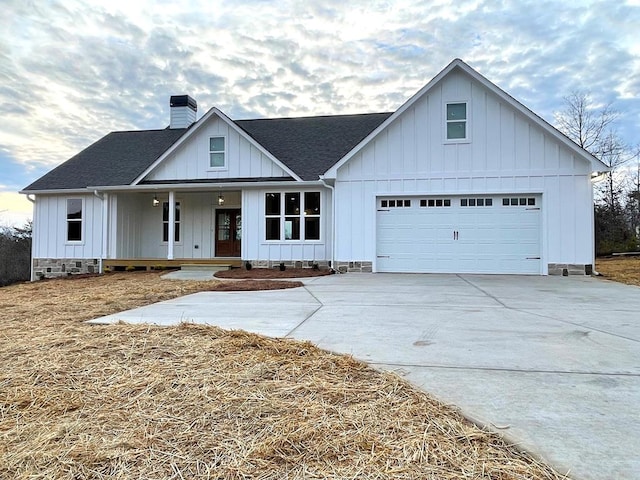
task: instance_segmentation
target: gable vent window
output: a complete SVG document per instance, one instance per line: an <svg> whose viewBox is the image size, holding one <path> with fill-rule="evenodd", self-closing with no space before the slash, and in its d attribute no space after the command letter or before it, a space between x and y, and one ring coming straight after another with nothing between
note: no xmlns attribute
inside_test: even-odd
<svg viewBox="0 0 640 480"><path fill-rule="evenodd" d="M210 137L209 142L209 148L210 168L223 168L226 166L225 159L225 137L219 136L214 137Z"/></svg>
<svg viewBox="0 0 640 480"><path fill-rule="evenodd" d="M67 239L68 242L82 242L82 209L83 211L82 199L67 199L66 206Z"/></svg>
<svg viewBox="0 0 640 480"><path fill-rule="evenodd" d="M169 232L169 202L163 202L162 219L162 242L168 242ZM175 202L174 239L175 242L180 242L180 225L181 221L180 212L180 202Z"/></svg>
<svg viewBox="0 0 640 480"><path fill-rule="evenodd" d="M446 103L446 140L467 140L467 103L461 103Z"/></svg>

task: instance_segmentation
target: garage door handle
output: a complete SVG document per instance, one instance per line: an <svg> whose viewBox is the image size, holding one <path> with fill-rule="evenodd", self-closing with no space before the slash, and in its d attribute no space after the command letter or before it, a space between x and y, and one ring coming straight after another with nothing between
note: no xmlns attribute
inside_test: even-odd
<svg viewBox="0 0 640 480"><path fill-rule="evenodd" d="M377 258L390 258L390 256L388 255L377 255Z"/></svg>
<svg viewBox="0 0 640 480"><path fill-rule="evenodd" d="M526 257L526 259L534 259L539 260L542 258L540 257Z"/></svg>

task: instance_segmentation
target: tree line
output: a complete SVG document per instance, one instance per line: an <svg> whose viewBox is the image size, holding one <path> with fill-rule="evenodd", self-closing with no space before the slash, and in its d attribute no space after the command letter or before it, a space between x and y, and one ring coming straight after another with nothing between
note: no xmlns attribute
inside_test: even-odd
<svg viewBox="0 0 640 480"><path fill-rule="evenodd" d="M31 261L32 226L30 222L23 227L0 227L0 287L22 281L26 281L30 279Z"/></svg>
<svg viewBox="0 0 640 480"><path fill-rule="evenodd" d="M598 107L587 92L574 92L564 98L564 109L555 114L556 126L573 141L604 163L610 169L594 179L594 188L595 202L594 207L596 256L602 256L617 252L640 251L640 145L631 146L624 141L615 126L620 113L609 104Z"/></svg>

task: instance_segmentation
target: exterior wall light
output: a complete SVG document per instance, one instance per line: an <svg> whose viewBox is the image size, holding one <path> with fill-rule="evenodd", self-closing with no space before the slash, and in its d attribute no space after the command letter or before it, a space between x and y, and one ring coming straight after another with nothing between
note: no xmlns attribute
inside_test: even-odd
<svg viewBox="0 0 640 480"><path fill-rule="evenodd" d="M152 206L154 207L158 207L160 203L160 202L157 197L157 195L154 195L154 197L152 201Z"/></svg>
<svg viewBox="0 0 640 480"><path fill-rule="evenodd" d="M223 206L225 202L225 198L224 197L222 194L219 194L218 197L218 204L219 206Z"/></svg>

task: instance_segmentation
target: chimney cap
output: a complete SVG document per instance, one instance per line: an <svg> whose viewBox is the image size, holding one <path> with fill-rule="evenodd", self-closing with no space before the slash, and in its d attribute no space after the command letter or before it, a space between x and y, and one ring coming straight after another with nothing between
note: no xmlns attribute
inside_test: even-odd
<svg viewBox="0 0 640 480"><path fill-rule="evenodd" d="M197 101L188 95L176 95L170 97L170 107L189 107L195 111L197 111Z"/></svg>

